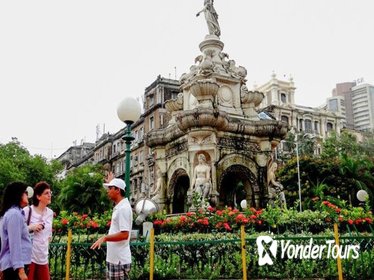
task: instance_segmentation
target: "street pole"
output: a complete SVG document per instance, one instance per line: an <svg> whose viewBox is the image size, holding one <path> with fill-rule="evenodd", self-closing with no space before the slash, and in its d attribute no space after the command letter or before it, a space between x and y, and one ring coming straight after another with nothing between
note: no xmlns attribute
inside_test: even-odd
<svg viewBox="0 0 374 280"><path fill-rule="evenodd" d="M301 195L301 190L300 175L299 158L298 144L297 139L297 135L296 138L296 153L297 165L298 181L298 188L299 198L300 208L300 212L302 212L302 208Z"/></svg>
<svg viewBox="0 0 374 280"><path fill-rule="evenodd" d="M117 114L120 120L126 124L126 126L123 138L125 142L126 146L125 153L125 182L126 186L125 193L126 198L130 199L131 192L130 189L130 167L131 147L131 143L134 139L131 133L131 125L138 120L141 114L141 110L139 102L135 99L130 97L126 97L128 98L123 99L119 105L117 109Z"/></svg>
<svg viewBox="0 0 374 280"><path fill-rule="evenodd" d="M124 122L126 123L125 133L123 137L124 140L126 145L125 154L125 180L126 188L125 190L126 198L130 199L131 192L130 187L130 166L131 160L130 162L131 152L131 143L134 139L134 138L131 133L131 127L132 121L128 121Z"/></svg>

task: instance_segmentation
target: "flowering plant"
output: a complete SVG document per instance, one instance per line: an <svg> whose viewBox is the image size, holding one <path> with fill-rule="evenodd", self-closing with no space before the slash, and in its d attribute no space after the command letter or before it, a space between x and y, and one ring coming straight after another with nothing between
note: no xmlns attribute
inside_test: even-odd
<svg viewBox="0 0 374 280"><path fill-rule="evenodd" d="M61 211L59 215L54 217L53 224L53 229L56 233L60 233L65 232L70 228L74 228L74 231L84 230L88 230L94 232L105 232L110 228L111 212L107 211L100 215L99 214L95 214L91 217L86 214L79 214L75 212L71 213L71 214L66 211Z"/></svg>
<svg viewBox="0 0 374 280"><path fill-rule="evenodd" d="M238 209L234 209L230 207L226 207L222 210L218 210L210 206L205 209L200 209L194 212L188 212L180 215L168 217L159 215L154 218L153 222L155 229L165 232L175 232L179 231L186 232L229 232L240 227L240 225L250 226L259 225L263 223L260 216L263 211L251 208L241 213Z"/></svg>

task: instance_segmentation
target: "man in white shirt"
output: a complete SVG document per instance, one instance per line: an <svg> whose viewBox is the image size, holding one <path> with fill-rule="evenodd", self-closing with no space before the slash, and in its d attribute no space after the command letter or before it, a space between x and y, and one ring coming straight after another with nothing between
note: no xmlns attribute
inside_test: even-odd
<svg viewBox="0 0 374 280"><path fill-rule="evenodd" d="M124 181L115 177L109 183L105 183L104 186L107 190L108 197L115 203L115 207L113 209L110 228L108 234L99 238L91 247L91 249L100 248L103 242L107 242L107 255L106 259L107 265L107 272L106 279L112 280L129 279L129 275L131 264L130 237L132 228L132 220L133 222L132 210L128 198L125 197L125 190L126 186Z"/></svg>

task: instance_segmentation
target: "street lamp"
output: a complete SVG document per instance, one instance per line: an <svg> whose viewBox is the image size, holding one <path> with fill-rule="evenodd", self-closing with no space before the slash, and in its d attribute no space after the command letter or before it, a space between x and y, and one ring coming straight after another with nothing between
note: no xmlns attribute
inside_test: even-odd
<svg viewBox="0 0 374 280"><path fill-rule="evenodd" d="M119 105L117 109L117 114L120 120L126 124L125 132L123 138L125 142L126 146L125 155L125 174L126 192L126 196L129 200L130 196L130 161L131 147L131 143L134 139L131 133L131 125L137 120L138 120L141 114L141 110L139 102L135 99L130 97L126 97L128 98L123 99Z"/></svg>

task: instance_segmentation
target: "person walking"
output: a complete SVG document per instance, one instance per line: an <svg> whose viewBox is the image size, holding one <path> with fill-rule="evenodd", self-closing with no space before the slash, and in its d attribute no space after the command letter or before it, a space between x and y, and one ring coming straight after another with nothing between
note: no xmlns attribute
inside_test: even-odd
<svg viewBox="0 0 374 280"><path fill-rule="evenodd" d="M28 205L27 185L22 182L13 182L6 187L0 212L0 235L1 239L0 262L0 269L3 273L4 280L29 280L26 273L27 267L31 262L32 243L31 242L28 229L25 220L24 212L22 208Z"/></svg>
<svg viewBox="0 0 374 280"><path fill-rule="evenodd" d="M125 190L126 186L124 181L121 179L115 178L104 184L107 191L108 197L114 202L115 206L112 214L110 228L108 234L101 237L91 246L91 249L101 248L102 243L107 242L107 253L106 260L107 264L106 271L106 279L111 280L119 280L130 279L129 274L131 266L131 261L130 238L132 228L133 216L132 210L128 198L125 197Z"/></svg>
<svg viewBox="0 0 374 280"><path fill-rule="evenodd" d="M49 280L50 276L48 260L49 243L51 239L52 235L53 211L47 207L51 202L51 198L52 194L50 185L46 182L42 181L36 184L34 188L33 201L32 199L33 205L24 208L25 216L28 225L29 231L32 236L32 252L31 263L29 267L28 278L30 280L37 280L41 279L45 280Z"/></svg>

